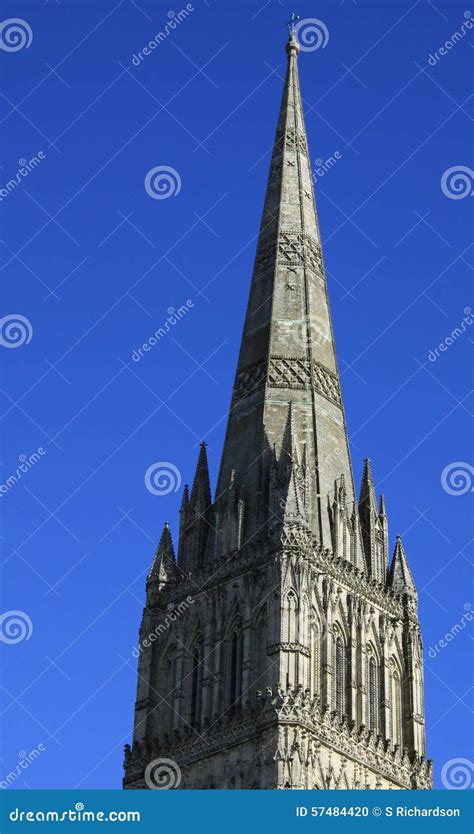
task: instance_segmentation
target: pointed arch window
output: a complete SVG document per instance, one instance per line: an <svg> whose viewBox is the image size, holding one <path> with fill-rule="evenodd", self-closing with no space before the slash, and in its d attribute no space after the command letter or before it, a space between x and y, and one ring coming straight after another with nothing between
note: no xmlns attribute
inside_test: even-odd
<svg viewBox="0 0 474 834"><path fill-rule="evenodd" d="M379 710L378 687L378 674L376 662L373 656L370 656L368 660L367 685L368 701L368 728L373 731L376 732L378 728L378 714Z"/></svg>
<svg viewBox="0 0 474 834"><path fill-rule="evenodd" d="M312 632L312 685L311 685L313 697L319 696L320 692L320 631L317 625L314 625Z"/></svg>
<svg viewBox="0 0 474 834"><path fill-rule="evenodd" d="M391 735L393 746L401 747L402 740L401 735L401 692L400 675L394 664L391 664L391 690L390 694L391 706Z"/></svg>
<svg viewBox="0 0 474 834"><path fill-rule="evenodd" d="M231 631L229 644L230 656L230 675L229 698L229 707L232 712L238 707L242 693L242 670L243 648L243 633L240 621L236 622Z"/></svg>
<svg viewBox="0 0 474 834"><path fill-rule="evenodd" d="M340 718L343 717L345 710L345 694L344 690L345 668L344 645L341 637L337 635L335 640L334 653L334 677L335 699L335 709Z"/></svg>
<svg viewBox="0 0 474 834"><path fill-rule="evenodd" d="M415 714L420 714L422 710L421 709L421 694L422 688L420 667L416 663L414 670L413 683L414 687L413 700L413 705Z"/></svg>
<svg viewBox="0 0 474 834"><path fill-rule="evenodd" d="M167 734L172 729L173 723L173 710L172 706L174 698L176 683L177 650L175 645L170 645L161 659L160 672L157 689L162 699L161 710L161 719L159 731Z"/></svg>
<svg viewBox="0 0 474 834"><path fill-rule="evenodd" d="M255 690L264 690L265 686L267 636L266 625L266 612L264 609L257 618L254 631L254 678Z"/></svg>
<svg viewBox="0 0 474 834"><path fill-rule="evenodd" d="M295 643L298 639L298 601L295 593L291 590L287 596L286 616L287 616L285 640L290 643Z"/></svg>
<svg viewBox="0 0 474 834"><path fill-rule="evenodd" d="M195 639L191 651L191 711L190 722L193 727L200 723L201 715L202 697L203 675L203 665L202 661L203 647L202 635L198 634Z"/></svg>

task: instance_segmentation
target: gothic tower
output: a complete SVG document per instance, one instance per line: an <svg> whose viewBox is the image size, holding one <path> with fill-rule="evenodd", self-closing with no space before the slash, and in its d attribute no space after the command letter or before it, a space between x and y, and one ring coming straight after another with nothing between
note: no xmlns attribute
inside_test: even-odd
<svg viewBox="0 0 474 834"><path fill-rule="evenodd" d="M201 448L191 493L184 489L176 560L170 530L166 525L146 584L146 602L140 632L137 695L132 749L126 747L124 788L152 787L144 772L172 765L180 775L180 788L322 789L327 788L431 788L431 763L425 759L422 646L414 582L400 536L389 568L387 516L383 496L377 505L370 462L366 459L359 501L355 493L299 85L296 35L292 31L287 46L288 64L271 163L253 275L216 494L212 501L205 444Z"/></svg>

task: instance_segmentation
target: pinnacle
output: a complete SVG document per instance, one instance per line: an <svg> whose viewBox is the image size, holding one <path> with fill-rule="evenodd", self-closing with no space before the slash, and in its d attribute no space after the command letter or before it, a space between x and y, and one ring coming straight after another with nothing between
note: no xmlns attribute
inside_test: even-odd
<svg viewBox="0 0 474 834"><path fill-rule="evenodd" d="M211 495L209 473L207 454L207 444L201 441L197 465L191 493L191 497L190 502L193 507L199 502L201 506L206 508L210 506L211 502Z"/></svg>
<svg viewBox="0 0 474 834"><path fill-rule="evenodd" d="M171 535L170 524L166 521L164 525L162 533L150 572L149 579L157 579L161 582L165 582L175 576L177 570L176 566L174 549Z"/></svg>
<svg viewBox="0 0 474 834"><path fill-rule="evenodd" d="M186 508L189 503L189 488L188 484L185 484L183 491L183 495L181 504L180 511L182 511Z"/></svg>
<svg viewBox="0 0 474 834"><path fill-rule="evenodd" d="M364 461L364 467L360 491L359 504L362 511L372 510L376 511L377 507L376 502L374 485L370 458L366 457Z"/></svg>
<svg viewBox="0 0 474 834"><path fill-rule="evenodd" d="M396 542L393 558L388 577L388 585L400 593L406 593L416 597L417 593L415 583L408 562L404 548L401 535L397 533Z"/></svg>

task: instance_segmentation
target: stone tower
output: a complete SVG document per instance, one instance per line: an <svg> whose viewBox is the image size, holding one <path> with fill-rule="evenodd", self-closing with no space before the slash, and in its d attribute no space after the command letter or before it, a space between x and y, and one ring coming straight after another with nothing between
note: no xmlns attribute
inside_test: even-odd
<svg viewBox="0 0 474 834"><path fill-rule="evenodd" d="M366 459L359 501L355 494L298 77L298 45L293 31L287 44L288 64L271 163L251 288L215 499L211 497L206 447L202 444L191 494L186 486L180 511L179 546L176 561L169 525L165 526L146 585L146 602L141 627L133 745L125 753L124 788L152 787L174 767L174 785L184 788L312 789L317 788L431 788L431 763L425 760L422 645L417 610L417 593L400 536L389 568L387 516L383 496L377 504L370 463Z"/></svg>

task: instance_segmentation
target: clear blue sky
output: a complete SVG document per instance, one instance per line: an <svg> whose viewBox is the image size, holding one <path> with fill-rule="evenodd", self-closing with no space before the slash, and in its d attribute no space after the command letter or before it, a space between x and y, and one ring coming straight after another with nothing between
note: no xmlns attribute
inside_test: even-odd
<svg viewBox="0 0 474 834"><path fill-rule="evenodd" d="M170 461L181 471L183 483L192 477L200 439L206 439L215 482L248 291L285 64L286 23L294 6L286 2L193 2L194 11L137 67L131 60L183 5L137 0L19 2L4 4L2 16L26 19L34 35L29 48L0 52L4 92L0 97L3 143L1 187L18 173L19 159L46 156L1 202L3 313L25 315L34 330L30 342L14 349L0 348L2 363L2 483L17 469L19 456L46 451L2 497L2 610L25 611L34 626L30 639L14 645L0 644L3 671L1 780L17 764L19 754L43 744L47 749L14 783L18 788L120 787L123 744L131 739L136 678L133 654L143 604L145 576L165 519L176 533L180 492L157 497L145 489L144 472L157 461ZM433 658L427 652L463 618L465 604L473 604L470 493L450 495L441 486L441 473L451 462L472 462L470 426L473 326L433 362L428 354L460 324L471 301L473 253L469 246L472 199L449 199L440 188L443 172L454 166L472 166L472 31L430 64L429 59L461 26L467 6L455 2L343 2L297 3L299 16L320 18L330 31L327 47L301 55L299 64L312 160L327 159L337 151L341 159L315 183L356 480L368 454L387 502L391 540L401 531L418 588L426 654L426 704L429 754L434 758L437 785L443 763L472 752L472 626L468 625ZM154 200L144 190L145 173L159 165L174 167L182 182L178 196ZM166 320L169 307L178 308L191 299L191 311L138 363L131 356Z"/></svg>

